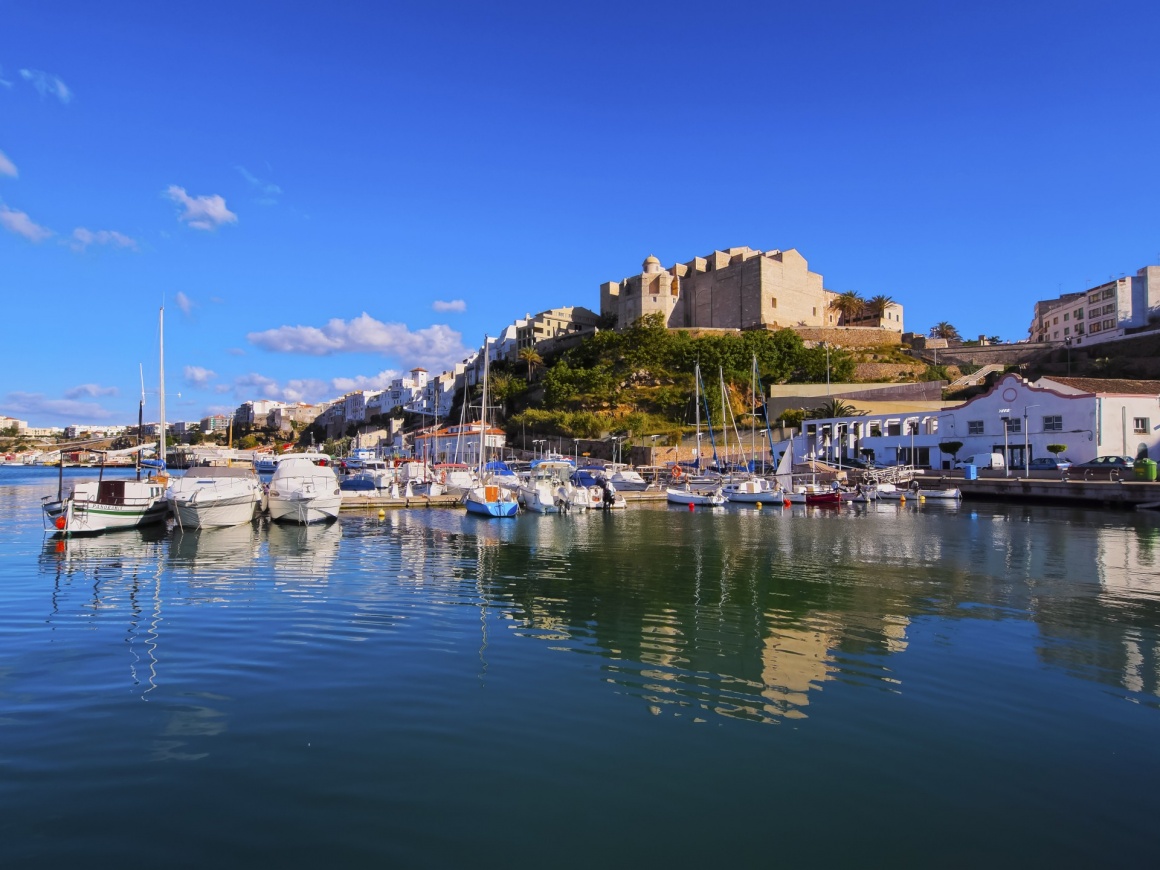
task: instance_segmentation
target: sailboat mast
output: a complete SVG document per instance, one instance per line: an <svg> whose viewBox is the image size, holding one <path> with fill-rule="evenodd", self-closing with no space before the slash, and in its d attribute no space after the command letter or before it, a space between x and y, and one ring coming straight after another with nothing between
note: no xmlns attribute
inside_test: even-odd
<svg viewBox="0 0 1160 870"><path fill-rule="evenodd" d="M722 427L723 443L722 447L725 463L728 468L730 464L730 458L728 444L727 398L726 389L723 372L723 366L719 366L719 386L721 394L722 408Z"/></svg>
<svg viewBox="0 0 1160 870"><path fill-rule="evenodd" d="M752 360L751 397L751 442L750 461L752 465L752 471L756 474L756 453L755 449L756 415L757 362L755 353Z"/></svg>
<svg viewBox="0 0 1160 870"><path fill-rule="evenodd" d="M478 465L477 473L482 483L483 476L486 423L488 394L489 356L488 338L485 334L484 351L483 387L481 402L480 435Z"/></svg>
<svg viewBox="0 0 1160 870"><path fill-rule="evenodd" d="M699 472L700 468L701 446L700 417L700 394L699 390L701 377L700 376L699 361L695 363L695 399L696 443L696 461L694 466Z"/></svg>
<svg viewBox="0 0 1160 870"><path fill-rule="evenodd" d="M166 470L166 434L165 411L165 384L164 361L164 308L162 305L159 316L159 357L160 379L160 397L159 458L162 470Z"/></svg>

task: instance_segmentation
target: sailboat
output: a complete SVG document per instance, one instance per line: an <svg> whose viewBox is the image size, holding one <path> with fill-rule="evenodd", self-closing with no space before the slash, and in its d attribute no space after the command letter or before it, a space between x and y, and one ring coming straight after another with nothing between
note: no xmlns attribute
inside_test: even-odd
<svg viewBox="0 0 1160 870"><path fill-rule="evenodd" d="M63 451L61 457L61 473L56 496L46 496L42 504L47 527L62 536L97 534L109 531L128 529L164 522L169 510L166 494L167 479L163 474L145 480L103 479L104 464L97 481L83 481L76 483L68 497L63 493ZM164 307L160 311L160 370L161 374L159 460L163 470L166 451L164 392Z"/></svg>
<svg viewBox="0 0 1160 870"><path fill-rule="evenodd" d="M488 336L485 336L484 354L483 384L479 432L478 467L477 466L478 484L465 492L464 503L468 513L495 518L514 517L520 508L516 496L512 491L493 482L490 475L486 473L486 447L488 399L489 361L490 352Z"/></svg>
<svg viewBox="0 0 1160 870"><path fill-rule="evenodd" d="M690 481L686 474L684 485L680 487L674 486L666 487L666 498L669 503L694 505L717 506L725 504L726 500L719 486L709 491L699 490L693 490ZM695 367L695 403L696 423L697 469L701 468L701 453L700 446L701 442L700 423L700 371L699 363ZM674 469L679 471L679 464Z"/></svg>

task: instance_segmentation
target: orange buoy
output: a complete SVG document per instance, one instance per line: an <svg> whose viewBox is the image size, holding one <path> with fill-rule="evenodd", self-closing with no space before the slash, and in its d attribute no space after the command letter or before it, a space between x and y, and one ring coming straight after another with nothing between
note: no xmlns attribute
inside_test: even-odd
<svg viewBox="0 0 1160 870"><path fill-rule="evenodd" d="M792 502L787 498L783 501L783 507L790 507L792 506Z"/></svg>
<svg viewBox="0 0 1160 870"><path fill-rule="evenodd" d="M696 508L695 507L694 503L690 502L688 505L689 510L692 511Z"/></svg>
<svg viewBox="0 0 1160 870"><path fill-rule="evenodd" d="M66 520L63 515L58 517L55 521L55 527L59 530L64 530L66 526Z"/></svg>

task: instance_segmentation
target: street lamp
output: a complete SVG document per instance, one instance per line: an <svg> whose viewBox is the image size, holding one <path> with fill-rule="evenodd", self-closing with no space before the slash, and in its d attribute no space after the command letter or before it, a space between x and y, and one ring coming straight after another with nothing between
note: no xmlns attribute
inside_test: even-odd
<svg viewBox="0 0 1160 870"><path fill-rule="evenodd" d="M1008 457L1009 455L1008 446L1009 416L1002 416L1001 420L1003 424L1004 432L1004 478L1009 477L1009 468ZM1010 408L999 409L1000 414L1010 415Z"/></svg>
<svg viewBox="0 0 1160 870"><path fill-rule="evenodd" d="M574 466L578 467L578 438L574 438Z"/></svg>
<svg viewBox="0 0 1160 870"><path fill-rule="evenodd" d="M1070 377L1070 347L1072 343L1072 336L1067 336L1064 340L1065 345L1066 349L1067 359L1067 376Z"/></svg>

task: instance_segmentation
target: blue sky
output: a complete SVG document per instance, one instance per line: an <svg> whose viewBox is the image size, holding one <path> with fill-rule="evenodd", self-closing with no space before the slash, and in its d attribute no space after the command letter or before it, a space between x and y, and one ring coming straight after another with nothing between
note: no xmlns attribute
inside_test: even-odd
<svg viewBox="0 0 1160 870"><path fill-rule="evenodd" d="M0 0L0 281L7 363L0 371L0 412L40 425L131 421L136 417L141 363L156 417L158 306L165 303L168 418L195 419L251 398L326 399L360 386L373 387L415 365L441 370L518 316L562 304L599 308L598 284L633 274L650 253L667 265L725 247L798 248L831 290L891 295L905 306L906 328L925 332L938 320L951 320L963 334L1025 339L1034 302L1158 262L1158 66L1149 40L1160 21L1155 3L681 3L492 4L43 2Z"/></svg>

